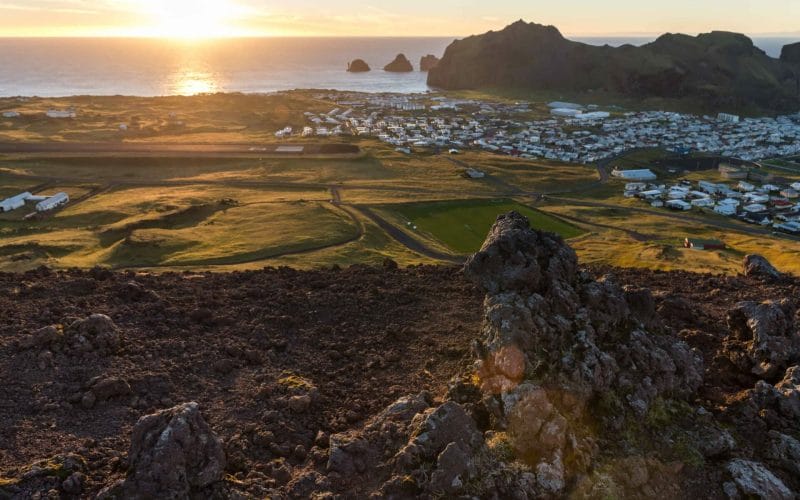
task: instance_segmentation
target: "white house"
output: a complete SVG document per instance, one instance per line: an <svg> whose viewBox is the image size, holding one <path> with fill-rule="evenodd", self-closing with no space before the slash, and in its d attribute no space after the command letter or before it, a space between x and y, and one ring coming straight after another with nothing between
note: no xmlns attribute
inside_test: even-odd
<svg viewBox="0 0 800 500"><path fill-rule="evenodd" d="M60 192L36 204L36 210L39 212L43 212L51 210L67 204L69 201L69 196L65 192Z"/></svg>
<svg viewBox="0 0 800 500"><path fill-rule="evenodd" d="M552 109L572 109L579 110L583 109L583 106L579 104L567 102L555 101L549 103L548 106Z"/></svg>
<svg viewBox="0 0 800 500"><path fill-rule="evenodd" d="M76 118L77 114L74 110L57 110L51 109L46 112L46 116L50 118L57 118L61 119L68 118Z"/></svg>
<svg viewBox="0 0 800 500"><path fill-rule="evenodd" d="M743 207L744 212L745 211L751 213L759 213L767 211L767 206L759 203L754 203Z"/></svg>
<svg viewBox="0 0 800 500"><path fill-rule="evenodd" d="M15 111L8 111L6 112L5 112L1 115L5 118L16 118L20 116L20 113Z"/></svg>
<svg viewBox="0 0 800 500"><path fill-rule="evenodd" d="M669 200L665 203L665 207L676 210L688 211L692 209L692 205L682 200L674 199L676 200Z"/></svg>
<svg viewBox="0 0 800 500"><path fill-rule="evenodd" d="M706 197L707 198L699 198L691 201L691 205L695 207L713 207L715 204L714 200Z"/></svg>
<svg viewBox="0 0 800 500"><path fill-rule="evenodd" d="M730 114L726 113L719 113L717 117L718 120L721 121L729 123L739 123L741 118L737 115Z"/></svg>
<svg viewBox="0 0 800 500"><path fill-rule="evenodd" d="M714 211L719 214L726 216L731 216L737 214L737 207L733 205L727 204L719 203L714 207Z"/></svg>
<svg viewBox="0 0 800 500"><path fill-rule="evenodd" d="M559 117L573 118L577 117L583 113L579 109L565 108L555 108L550 111L551 115Z"/></svg>
<svg viewBox="0 0 800 500"><path fill-rule="evenodd" d="M751 192L755 190L755 186L745 181L740 181L738 184L738 188L740 191L747 192Z"/></svg>

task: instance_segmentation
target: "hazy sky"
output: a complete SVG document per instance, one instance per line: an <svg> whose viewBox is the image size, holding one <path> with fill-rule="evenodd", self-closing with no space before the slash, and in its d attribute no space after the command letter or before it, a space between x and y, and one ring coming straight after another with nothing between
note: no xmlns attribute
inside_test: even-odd
<svg viewBox="0 0 800 500"><path fill-rule="evenodd" d="M0 36L22 36L171 35L189 37L238 35L277 35L462 36L500 28L518 19L556 25L567 35L637 35L676 32L694 33L718 29L757 34L778 34L800 35L800 0L403 0L395 2L343 0L0 0Z"/></svg>

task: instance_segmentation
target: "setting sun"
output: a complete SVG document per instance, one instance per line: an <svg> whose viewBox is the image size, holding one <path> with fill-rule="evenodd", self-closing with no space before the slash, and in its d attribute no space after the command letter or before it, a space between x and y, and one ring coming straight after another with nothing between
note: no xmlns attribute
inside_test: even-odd
<svg viewBox="0 0 800 500"><path fill-rule="evenodd" d="M235 15L238 7L227 0L171 0L167 2L159 0L150 2L150 12L154 19L152 27L145 28L149 35L168 38L195 39L234 36L236 32L229 24Z"/></svg>

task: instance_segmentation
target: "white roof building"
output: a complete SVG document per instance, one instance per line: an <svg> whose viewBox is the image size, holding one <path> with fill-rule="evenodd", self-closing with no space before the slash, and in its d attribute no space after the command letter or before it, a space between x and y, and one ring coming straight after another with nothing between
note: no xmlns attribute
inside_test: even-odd
<svg viewBox="0 0 800 500"><path fill-rule="evenodd" d="M52 210L61 206L66 205L69 201L69 196L65 192L60 192L36 204L36 211L42 212Z"/></svg>
<svg viewBox="0 0 800 500"><path fill-rule="evenodd" d="M656 180L657 178L656 174L649 169L631 170L616 170L616 169L612 172L612 176L627 180L637 181Z"/></svg>
<svg viewBox="0 0 800 500"><path fill-rule="evenodd" d="M30 192L25 192L14 196L0 201L0 212L9 212L15 210L24 206L26 201L32 196Z"/></svg>

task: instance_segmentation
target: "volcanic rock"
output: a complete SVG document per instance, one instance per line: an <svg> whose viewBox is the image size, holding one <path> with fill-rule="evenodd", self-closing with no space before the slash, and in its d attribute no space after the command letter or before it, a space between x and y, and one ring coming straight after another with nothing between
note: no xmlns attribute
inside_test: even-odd
<svg viewBox="0 0 800 500"><path fill-rule="evenodd" d="M795 498L794 494L786 487L784 483L762 464L748 460L736 459L728 463L727 468L739 492L747 498L753 497L758 498L776 500L791 500Z"/></svg>
<svg viewBox="0 0 800 500"><path fill-rule="evenodd" d="M76 321L70 325L66 332L67 338L71 348L77 351L90 351L94 350L103 353L110 353L115 351L120 347L121 337L118 328L108 316L101 314L93 314L87 318Z"/></svg>
<svg viewBox="0 0 800 500"><path fill-rule="evenodd" d="M127 479L106 492L107 498L119 497L132 498L188 498L190 494L196 494L223 478L226 460L222 445L203 418L198 403L191 402L143 417L137 423L133 430L129 455L129 471Z"/></svg>
<svg viewBox="0 0 800 500"><path fill-rule="evenodd" d="M404 54L398 54L395 59L384 67L384 71L391 72L413 72L413 67L411 63Z"/></svg>
<svg viewBox="0 0 800 500"><path fill-rule="evenodd" d="M436 67L439 63L439 58L434 55L428 54L430 55L423 56L420 61L420 71L427 72Z"/></svg>
<svg viewBox="0 0 800 500"><path fill-rule="evenodd" d="M769 280L774 280L780 278L781 274L767 259L760 255L748 255L744 258L743 265L744 276L753 277Z"/></svg>
<svg viewBox="0 0 800 500"><path fill-rule="evenodd" d="M778 302L767 302L760 304L753 302L743 302L728 313L728 325L732 333L733 338L744 342L752 373L763 378L771 378L779 374L779 370L784 370L789 362L800 358L800 335L794 322L795 314L795 304L788 299ZM734 357L734 364L740 358Z"/></svg>
<svg viewBox="0 0 800 500"><path fill-rule="evenodd" d="M505 422L516 454L535 470L539 488L551 494L560 494L568 482L588 466L594 453L591 436L569 423L585 418L586 409L596 398L616 392L634 414L644 416L656 398L688 397L701 385L703 360L683 342L673 336L646 330L646 325L659 325L653 298L645 291L630 289L626 292L609 277L594 281L579 275L576 254L557 235L531 229L527 218L513 211L498 218L481 250L467 261L464 272L487 292L482 340L476 347L481 358L478 372L483 392L502 399L500 421Z"/></svg>
<svg viewBox="0 0 800 500"><path fill-rule="evenodd" d="M362 72L367 72L371 71L370 66L362 59L356 59L348 64L347 72L359 73Z"/></svg>

